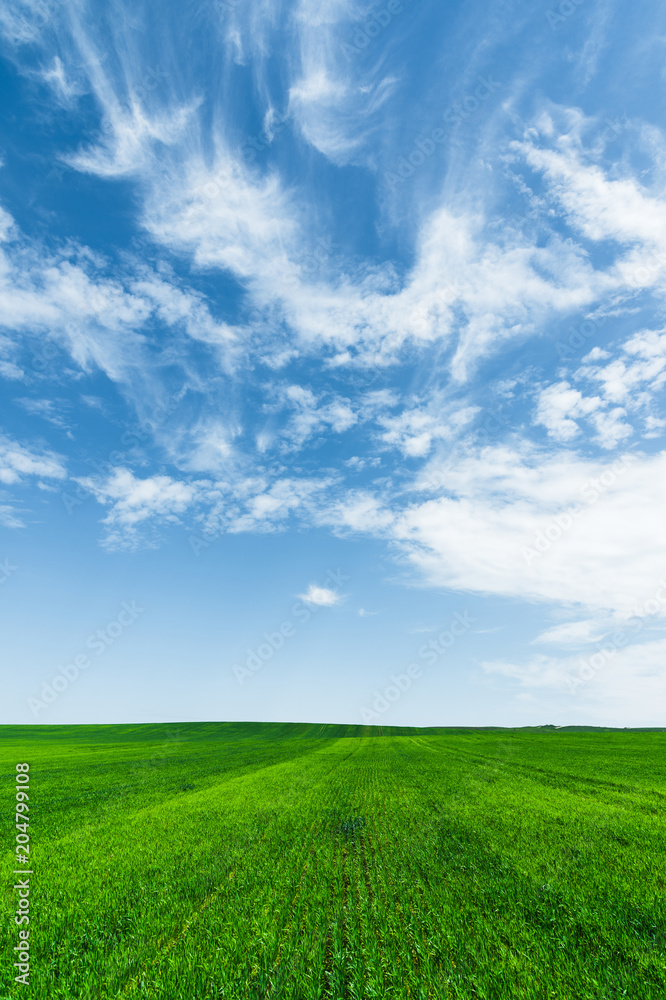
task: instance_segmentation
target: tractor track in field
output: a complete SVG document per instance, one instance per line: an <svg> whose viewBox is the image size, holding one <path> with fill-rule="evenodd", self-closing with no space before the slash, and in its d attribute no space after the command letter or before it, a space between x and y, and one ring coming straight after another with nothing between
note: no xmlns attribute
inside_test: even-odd
<svg viewBox="0 0 666 1000"><path fill-rule="evenodd" d="M405 911L406 902L404 898L405 893L400 884L396 884L393 871L386 866L382 865L381 870L392 894L394 907L399 923L403 930L404 941L409 952L412 968L418 976L421 971L421 962L410 920L408 918ZM399 849L394 852L399 855L399 850L405 844L400 841L388 822L389 818L386 807L384 802L384 813L393 843L391 847Z"/></svg>
<svg viewBox="0 0 666 1000"><path fill-rule="evenodd" d="M281 909L276 920L276 928L277 942L275 954L271 961L271 966L264 974L270 981L264 990L262 996L268 998L274 995L275 989L280 988L286 973L281 960L285 948L289 940L289 931L293 923L293 918L297 915L298 900L302 897L304 883L311 864L311 858L316 849L315 840L322 827L321 823L313 823L308 832L308 838L291 869L293 875L286 880L292 887L292 892L290 897ZM301 871L298 881L294 889L293 885L299 866ZM273 977L280 980L279 986L273 981ZM252 979L247 984L252 986Z"/></svg>
<svg viewBox="0 0 666 1000"><path fill-rule="evenodd" d="M333 958L334 954L333 943L333 910L335 895L336 878L339 855L339 849L337 843L334 852L333 877L329 889L329 898L325 924L326 934L320 982L320 997L328 997L333 973Z"/></svg>
<svg viewBox="0 0 666 1000"><path fill-rule="evenodd" d="M350 881L349 872L350 863L349 858L350 853L346 845L342 853L342 892L340 929L341 939L341 951L342 967L341 971L342 979L342 1000L346 1000L347 996L348 975L347 964L347 958L349 950L349 927L348 908Z"/></svg>
<svg viewBox="0 0 666 1000"><path fill-rule="evenodd" d="M414 956L407 927L399 905L398 897L391 874L384 862L384 848L389 847L391 834L391 818L387 809L385 799L381 798L379 805L384 817L383 825L385 836L383 846L380 831L375 823L372 829L368 831L367 844L371 862L371 868L376 885L374 896L381 904L384 932L388 940L399 946L399 953L403 963L408 954L413 964ZM386 969L383 969L384 989L394 988L394 982L386 977Z"/></svg>
<svg viewBox="0 0 666 1000"><path fill-rule="evenodd" d="M361 743L327 771L321 781L328 779L332 773L342 766L346 761L361 749ZM289 912L286 916L286 924L280 926L284 933L293 923L293 918L298 915L295 906L296 895L292 901L293 905L289 907ZM334 892L329 905L329 912L327 926L327 946L332 938L331 927L331 909L333 904ZM300 895L300 886L312 855L316 850L316 843L314 843L309 852L310 856L307 860L302 873L297 895ZM321 820L318 825L316 834L310 839L315 840L316 836L324 832L327 826L325 821ZM333 859L337 863L338 855L337 842ZM321 976L324 976L326 971L326 959L325 957ZM266 998L273 996L273 989L269 988ZM273 967L277 972L277 957ZM284 947L287 943L285 939L280 947ZM331 963L333 953L331 945Z"/></svg>
<svg viewBox="0 0 666 1000"><path fill-rule="evenodd" d="M549 784L573 792L577 791L575 785L592 786L609 791L632 795L651 796L661 800L666 800L666 793L652 787L615 782L606 779L574 774L568 771L542 768L532 764L523 764L516 760L502 760L502 764L509 769L524 773L538 780L537 776L543 776ZM460 748L453 749L449 747L438 746L434 752L444 755L451 755L460 759L466 758L473 762L479 770L490 762L498 760L498 755L482 755L477 751Z"/></svg>
<svg viewBox="0 0 666 1000"><path fill-rule="evenodd" d="M287 933L298 913L297 902L301 895L303 883L311 862L312 856L316 851L316 840L326 828L326 821L321 820L316 824L312 825L306 848L301 853L300 858L304 858L303 862L297 861L293 868L295 872L300 862L302 868L299 883L290 901L282 910L278 922L278 929L281 940L271 970L267 973L270 976L278 975L280 971L279 958L289 940ZM360 750L360 745L332 766L318 781L317 786L329 779L331 774L338 769L352 756ZM269 984L264 994L267 999L273 996L277 986Z"/></svg>
<svg viewBox="0 0 666 1000"><path fill-rule="evenodd" d="M215 889L206 896L201 905L196 908L187 919L180 931L163 944L148 966L137 973L127 982L115 996L113 1000L128 1000L148 969L156 970L173 949L179 945L187 936L191 927L198 921L201 915L215 902L222 898L223 894L231 888L230 882L236 872L232 872L224 885ZM336 762L315 782L313 787L318 786L329 778L332 773L343 765L352 755L360 750L360 741L359 746L354 748L351 752ZM268 835L268 829L253 845L251 852L244 857L244 861L255 856L261 845L266 839ZM297 862L294 868L299 867Z"/></svg>

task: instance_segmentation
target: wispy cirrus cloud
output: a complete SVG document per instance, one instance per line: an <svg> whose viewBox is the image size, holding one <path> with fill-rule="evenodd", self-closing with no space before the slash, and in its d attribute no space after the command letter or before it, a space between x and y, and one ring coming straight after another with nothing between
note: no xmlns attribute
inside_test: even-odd
<svg viewBox="0 0 666 1000"><path fill-rule="evenodd" d="M47 485L42 481L61 483L68 475L65 458L45 446L21 442L6 434L0 433L0 484L14 488L25 487L32 482L38 487ZM26 509L23 504L18 502L13 493L3 490L0 493L0 523L7 528L21 528L25 526Z"/></svg>
<svg viewBox="0 0 666 1000"><path fill-rule="evenodd" d="M66 468L62 457L48 449L42 449L19 442L5 435L0 435L0 482L10 486L19 483L27 477L36 477L60 480L64 479L66 475Z"/></svg>
<svg viewBox="0 0 666 1000"><path fill-rule="evenodd" d="M541 655L519 662L508 660L488 660L481 666L488 678L504 678L518 689L536 696L545 708L549 698L560 698L559 706L564 704L567 717L604 725L626 726L661 725L660 708L666 695L666 673L663 668L666 643L663 639L640 642L631 641L631 629L623 634L622 647L615 646L611 643L598 643L583 657L579 654L561 657ZM594 666L589 661L596 655Z"/></svg>

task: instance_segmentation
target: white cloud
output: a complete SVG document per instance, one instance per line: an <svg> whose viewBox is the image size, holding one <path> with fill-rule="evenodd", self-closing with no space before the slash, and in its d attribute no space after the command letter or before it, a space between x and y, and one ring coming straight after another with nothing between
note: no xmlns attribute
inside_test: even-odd
<svg viewBox="0 0 666 1000"><path fill-rule="evenodd" d="M374 47L378 22L372 21L368 36L363 35L365 21L371 19L371 4L354 0L325 0L315 3L310 0L299 0L294 19L294 55L290 61L289 112L304 140L338 166L353 163L374 167L376 159L374 146L385 125L386 103L400 85L396 75L381 71L381 42L375 59L368 64L362 53L363 44ZM356 34L361 40L361 46L354 52L349 44Z"/></svg>
<svg viewBox="0 0 666 1000"><path fill-rule="evenodd" d="M10 529L17 529L25 526L24 521L18 516L19 512L14 506L7 504L0 504L0 525Z"/></svg>
<svg viewBox="0 0 666 1000"><path fill-rule="evenodd" d="M109 548L135 548L146 545L153 546L159 542L158 527L170 524L184 524L186 520L209 539L225 533L270 532L281 530L289 517L295 513L309 521L317 505L317 498L331 489L333 479L322 476L315 479L282 477L272 478L245 475L237 468L232 468L227 479L207 479L177 478L167 475L156 475L140 478L127 468L115 468L108 475L78 478L77 482L90 491L100 503L109 508L109 513L101 520L106 529L104 545Z"/></svg>
<svg viewBox="0 0 666 1000"><path fill-rule="evenodd" d="M544 708L558 694L565 697L558 703L559 713L568 720L619 726L663 726L663 708L666 698L666 640L631 642L631 630L625 630L621 647L608 642L601 642L582 657L578 654L561 658L539 655L525 662L491 661L483 663L485 674L510 678L521 688L538 696L540 692L545 697Z"/></svg>
<svg viewBox="0 0 666 1000"><path fill-rule="evenodd" d="M195 117L183 132L166 137L158 172L135 152L135 146L144 150L150 136L147 122L178 119L183 107L174 98L168 81L147 99L152 111L132 106L132 116L117 111L125 97L102 72L96 75L91 64L92 85L112 121L115 146L112 159L113 170L130 169L122 164L144 164L142 223L159 243L192 256L197 265L227 270L249 291L257 312L252 324L263 341L262 356L281 364L298 350L327 352L333 364L394 364L404 344L459 339L451 367L456 377L464 379L477 358L490 352L504 339L536 334L547 317L587 308L618 284L617 274L595 271L582 249L552 233L544 246L535 246L517 233L504 233L499 241L488 231L482 209L452 211L444 199L419 215L414 268L399 280L390 262L375 268L335 259L329 253L317 254L317 268L310 267L315 231L302 194L288 189L278 175L247 166L224 118L218 115L204 137ZM292 100L302 129L325 129L329 146L342 152L350 135L340 144L320 111L331 100L331 115L341 121L340 92L351 87L365 138L370 132L366 104L376 109L389 89L385 79L378 91L355 91L346 65L335 83L323 63L326 47L315 42L303 83L292 89ZM345 4L332 4L322 14L303 4L297 19L307 34L314 23L337 24L351 15ZM104 176L112 169L98 153L70 162ZM295 343L274 342L275 321L287 324Z"/></svg>
<svg viewBox="0 0 666 1000"><path fill-rule="evenodd" d="M53 18L53 4L48 0L16 0L16 2L0 5L0 31L6 40L15 45L23 45L32 43L38 40L44 27Z"/></svg>
<svg viewBox="0 0 666 1000"><path fill-rule="evenodd" d="M0 335L0 377L16 381L24 381L26 376L25 372L18 362L19 345L9 337Z"/></svg>
<svg viewBox="0 0 666 1000"><path fill-rule="evenodd" d="M366 491L358 490L347 492L342 498L322 506L312 514L316 524L331 526L334 531L344 534L350 532L358 532L381 533L393 523L395 516L381 500Z"/></svg>
<svg viewBox="0 0 666 1000"><path fill-rule="evenodd" d="M12 362L4 361L0 360L0 376L7 379L21 381L25 379L25 371Z"/></svg>
<svg viewBox="0 0 666 1000"><path fill-rule="evenodd" d="M52 27L58 34L58 54L44 77L66 101L77 93L88 92L96 102L100 115L100 128L75 152L61 155L61 159L74 169L106 178L135 176L157 168L169 147L184 139L201 102L198 94L185 101L178 101L175 96L177 88L171 67L165 68L155 56L156 50L138 54L134 29L139 26L125 10L116 17L102 18L84 2L68 5L66 20L51 17ZM63 65L78 67L76 83L68 80ZM108 58L114 48L115 59Z"/></svg>
<svg viewBox="0 0 666 1000"><path fill-rule="evenodd" d="M427 455L436 441L454 437L470 422L478 411L479 407L469 407L459 410L454 410L449 407L444 407L438 399L429 408L419 407L409 410L404 410L396 416L378 416L378 422L384 429L379 438L387 444L398 448L405 457L423 457Z"/></svg>
<svg viewBox="0 0 666 1000"><path fill-rule="evenodd" d="M273 531L293 513L308 515L316 505L318 495L330 489L332 482L329 476L316 479L297 479L286 477L277 480L261 492L250 492L243 500L243 509L229 520L227 530L233 532L256 531Z"/></svg>
<svg viewBox="0 0 666 1000"><path fill-rule="evenodd" d="M546 427L550 436L559 441L568 441L580 434L580 429L576 421L577 417L587 416L601 405L601 400L597 398L585 398L578 390L574 389L566 382L561 382L550 386L541 392L539 396L535 422Z"/></svg>
<svg viewBox="0 0 666 1000"><path fill-rule="evenodd" d="M462 382L477 362L507 341L540 335L550 322L605 304L608 309L661 279L650 255L666 247L666 200L622 166L610 173L583 160L574 129L582 130L581 113L569 108L569 131L544 114L511 149L516 163L532 168L544 183L539 237L510 226L493 230L495 158L487 163L488 192L439 190L414 214L413 265L403 274L389 260L376 265L323 252L316 268L307 265L322 218L313 210L318 192L292 185L276 170L248 164L224 106L225 82L210 121L199 115L194 78L173 79L157 66L147 87L141 37L132 42L119 18L107 44L113 57L105 65L94 42L98 26L86 22L85 5L76 5L66 48L75 51L108 129L68 159L75 168L103 177L136 176L141 224L160 246L188 255L196 267L224 271L233 278L249 315L246 327L216 320L203 295L179 287L173 276L130 260L115 276L85 247L50 251L20 238L7 222L0 305L4 325L31 338L54 337L86 372L96 367L130 390L137 409L162 386L145 388L143 373L181 361L190 385L212 398L209 377L190 371L188 349L173 340L148 343L153 322L179 332L250 368L259 357L280 366L309 352L331 366L385 367L403 361L405 348L437 347L441 372ZM124 469L97 486L99 498L111 507L107 527L131 532L139 523L181 516L186 509L221 530L273 530L294 513L337 530L381 533L395 541L434 584L617 609L623 601L614 574L626 564L628 587L642 587L654 567L647 534L658 531L657 510L663 499L663 459L642 457L631 470L632 490L622 481L585 512L585 533L576 521L552 548L527 565L522 551L580 492L579 484L604 469L570 454L541 452L519 444L469 455L445 477L449 493L401 512L391 508L389 485L320 500L317 481L259 468L256 456L241 455L244 440L256 441L262 458L273 445L299 447L319 434L341 433L374 418L383 444L422 459L470 420L475 408L445 409L434 400L413 400L399 412L387 412L400 402L386 391L358 405L350 396L289 384L280 401L291 410L284 433L269 426L250 434L232 405L197 409L197 417L162 429L160 441L175 465L185 472L212 476L206 486L160 476L140 481ZM369 8L340 2L300 4L295 12L299 59L289 64L290 112L304 136L333 159L350 163L374 128L374 113L396 82L376 72L377 87L364 91L360 59L348 73L328 43ZM647 434L658 432L660 417L647 409L650 395L666 378L664 331L644 331L625 343L618 358L591 352L580 370L540 389L536 417L556 443L571 443L588 426L600 446L613 449L633 431L627 419L641 405ZM277 22L278 6L264 3L232 12L238 58L255 57L268 145L276 140L279 115L266 83L264 41ZM60 90L68 86L60 56L46 71ZM553 226L553 198L571 232L562 236ZM603 553L604 532L618 549ZM588 243L601 244L600 264Z"/></svg>
<svg viewBox="0 0 666 1000"><path fill-rule="evenodd" d="M533 640L533 644L543 644L583 646L603 636L613 624L613 619L588 619L584 620L556 625L541 633Z"/></svg>
<svg viewBox="0 0 666 1000"><path fill-rule="evenodd" d="M545 177L552 195L557 197L565 211L570 223L591 240L598 241L610 239L622 244L640 244L650 248L666 248L666 202L648 191L633 177L609 179L598 165L582 162L573 146L559 150L538 147L533 139L513 143L513 148L519 151L526 162Z"/></svg>
<svg viewBox="0 0 666 1000"><path fill-rule="evenodd" d="M285 447L301 448L305 442L320 433L344 433L357 423L358 415L353 410L349 399L335 395L329 402L324 402L309 389L298 385L288 385L278 388L277 394L280 404L294 411L285 428L279 435L283 439ZM269 410L274 408L268 405Z"/></svg>
<svg viewBox="0 0 666 1000"><path fill-rule="evenodd" d="M583 117L577 109L552 108L552 114L544 113L534 127L527 129L524 139L511 144L515 154L542 176L549 196L560 204L567 222L575 233L598 244L612 240L614 258L605 273L609 292L629 299L637 290L663 287L666 263L666 200L659 180L650 190L643 182L648 172L633 172L628 164L615 162L611 176L598 164L585 161L581 134L592 127L598 130L599 124Z"/></svg>
<svg viewBox="0 0 666 1000"><path fill-rule="evenodd" d="M580 421L588 420L596 430L595 440L604 448L611 449L632 435L635 429L627 420L628 413L636 413L643 419L645 436L651 436L662 427L662 420L653 412L656 396L666 382L666 335L663 331L643 330L633 335L619 347L615 358L610 351L596 348L585 357L583 364L570 376L577 381L593 385L598 395L586 396L566 380L547 386L538 393L535 423L544 425L553 439L562 442L572 440L581 433Z"/></svg>
<svg viewBox="0 0 666 1000"><path fill-rule="evenodd" d="M131 471L119 467L102 483L90 478L84 478L79 481L92 491L102 503L111 502L115 505L112 518L117 523L131 525L156 514L169 516L174 513L181 513L192 501L196 490L192 485L176 481L169 476L157 475L143 479L136 478Z"/></svg>
<svg viewBox="0 0 666 1000"><path fill-rule="evenodd" d="M47 399L19 398L15 401L31 415L37 416L46 420L53 425L61 429L67 429L67 423L63 417L62 413L57 411L56 406L63 407L62 400L57 405L53 400Z"/></svg>
<svg viewBox="0 0 666 1000"><path fill-rule="evenodd" d="M92 278L85 267L94 272L95 266L83 250L79 263L71 262L71 253L50 255L43 248L27 243L13 242L2 255L2 272L0 278L0 325L41 340L33 349L40 370L50 368L54 359L44 347L44 337L52 337L68 350L78 365L85 369L93 365L99 367L115 380L121 380L128 364L125 359L135 357L142 338L133 331L150 316L151 306L147 300L128 294L117 281L102 277Z"/></svg>
<svg viewBox="0 0 666 1000"><path fill-rule="evenodd" d="M361 472L366 468L373 468L379 466L381 463L381 459L377 456L365 458L361 458L360 456L353 456L345 461L343 464L354 472Z"/></svg>
<svg viewBox="0 0 666 1000"><path fill-rule="evenodd" d="M0 242L4 242L11 238L16 225L12 216L0 205ZM0 167L4 166L4 162L0 160Z"/></svg>
<svg viewBox="0 0 666 1000"><path fill-rule="evenodd" d="M310 584L305 593L297 595L303 601L316 606L333 606L340 603L341 599L340 595L336 592L328 588L322 587L315 584Z"/></svg>
<svg viewBox="0 0 666 1000"><path fill-rule="evenodd" d="M606 358L602 359L598 356L586 358L587 364L580 369L577 375L599 384L601 391L607 402L637 407L644 404L666 384L666 331L644 330L634 335L621 345L620 356L603 364L595 365L589 362L597 360L607 360L610 354L605 352Z"/></svg>
<svg viewBox="0 0 666 1000"><path fill-rule="evenodd" d="M102 522L107 530L105 545L109 548L135 548L142 540L137 527L148 520L164 523L180 522L180 517L193 503L197 497L198 485L175 480L165 475L156 475L142 479L137 478L129 469L116 468L106 478L86 477L77 480L83 487L91 491L98 501L111 509Z"/></svg>
<svg viewBox="0 0 666 1000"><path fill-rule="evenodd" d="M50 450L23 444L8 436L0 433L0 483L11 486L23 485L28 478L35 477L58 481L65 480L67 473L63 458ZM23 510L13 502L13 497L7 496L9 502L0 504L0 524L9 528L19 528L24 526ZM37 486L46 488L46 484L38 482Z"/></svg>
<svg viewBox="0 0 666 1000"><path fill-rule="evenodd" d="M632 426L625 421L626 411L621 407L616 407L608 411L601 413L592 414L592 421L597 430L596 439L601 446L606 449L615 449L620 442L632 436L633 432Z"/></svg>
<svg viewBox="0 0 666 1000"><path fill-rule="evenodd" d="M581 458L567 451L550 454L523 443L520 450L497 446L461 457L442 471L434 461L425 471L431 479L446 483L446 495L409 507L390 522L373 527L398 542L403 553L428 584L459 590L577 606L593 611L627 615L641 598L652 593L663 569L654 539L660 537L662 512L666 499L666 452L651 456L629 456L618 462L604 464Z"/></svg>
<svg viewBox="0 0 666 1000"><path fill-rule="evenodd" d="M372 165L375 158L370 141L378 136L381 126L380 111L396 89L397 79L388 75L378 80L357 75L349 64L335 64L327 57L335 47L339 49L340 43L333 37L326 38L318 26L315 39L302 39L303 73L289 90L289 109L306 141L338 166L352 163L365 166Z"/></svg>
<svg viewBox="0 0 666 1000"><path fill-rule="evenodd" d="M215 320L202 296L189 289L185 291L176 284L174 277L170 275L171 280L167 280L152 273L148 273L131 282L131 289L134 294L147 297L152 304L157 317L170 327L176 327L181 323L191 338L220 348L223 358L231 358L239 330L229 324Z"/></svg>
<svg viewBox="0 0 666 1000"><path fill-rule="evenodd" d="M41 71L41 79L52 87L57 98L64 106L69 106L74 98L78 97L85 93L86 88L81 79L71 73L71 69L65 67L60 57L56 55L48 68Z"/></svg>
<svg viewBox="0 0 666 1000"><path fill-rule="evenodd" d="M226 420L215 417L203 417L191 424L186 423L174 429L168 428L158 433L158 438L174 463L183 470L190 472L233 475L234 480L238 478L239 458L235 443L243 428L231 416Z"/></svg>
<svg viewBox="0 0 666 1000"><path fill-rule="evenodd" d="M24 478L28 476L36 476L55 479L64 479L66 475L64 460L50 450L40 450L20 443L4 435L0 435L0 482L9 485L17 484Z"/></svg>
<svg viewBox="0 0 666 1000"><path fill-rule="evenodd" d="M25 378L25 374L15 363L21 338L33 353L32 373L62 372L65 363L58 351L65 351L83 372L99 369L112 380L128 389L138 410L158 404L160 391L160 364L148 363L147 351L155 321L169 330L170 339L161 338L159 360L167 364L180 363L186 372L185 382L195 381L187 355L186 337L206 343L222 371L230 371L234 364L238 330L214 319L202 296L188 288L182 288L166 267L160 276L138 260L126 256L123 268L112 270L108 262L85 247L72 245L53 251L25 237L13 225L0 252L0 329L14 331L14 340L0 336L0 360L7 358L0 370L6 377Z"/></svg>
<svg viewBox="0 0 666 1000"><path fill-rule="evenodd" d="M130 106L119 107L114 103L107 107L109 130L100 143L82 149L77 153L63 156L63 161L76 170L109 179L137 175L146 169L160 148L176 144L187 132L188 126L196 110L196 104L182 106L157 115L149 115L139 103L132 99Z"/></svg>
<svg viewBox="0 0 666 1000"><path fill-rule="evenodd" d="M598 243L611 239L621 246L609 264L595 268L589 250L555 231L547 197L541 200L543 231L538 241L510 226L492 229L495 187L480 196L477 173L470 173L470 190L453 192L448 185L421 205L410 195L415 220L413 268L400 276L391 261L371 266L352 257L342 261L325 252L313 270L312 249L321 233L315 190L297 189L275 170L248 164L232 118L225 110L228 83L224 80L210 119L200 113L201 90L194 75L173 74L171 66L154 65L130 19L109 14L113 30L105 34L82 3L59 28L60 55L48 66L55 86L67 87L62 67L70 62L80 66L107 128L85 148L69 156L70 165L102 177L136 176L142 226L161 246L190 255L197 266L225 270L239 282L256 312L251 320L253 346L270 363L281 364L303 352L323 354L331 364L384 365L397 363L405 346L441 343L454 350L447 364L456 379L465 380L476 362L507 340L539 335L546 323L656 282L648 256L665 246L666 201L629 174L619 179L581 160L581 132L590 125L576 108L541 113L511 150L512 158L541 175L549 198L556 198L574 232ZM278 3L240 4L211 19L233 42L239 61L251 58L265 126L261 148L272 145L278 123L295 125L308 140L336 162L360 162L375 167L368 150L375 145L377 122L390 129L392 120L383 106L400 81L379 69L385 40L379 38L375 59L345 57L342 44L351 32L363 31L371 6L339 0L318 4L303 0L289 17L293 45L285 62L290 111L278 111L269 83L268 59L283 11ZM136 286L136 294L123 303L129 312L175 316L181 309L172 297L167 304L152 288ZM77 331L72 348L77 358L110 353L115 336ZM236 332L202 314L202 306L190 308L188 330L204 330L203 339L227 341ZM108 300L94 317L102 332L121 306L107 286L99 291ZM51 300L61 283L79 284L76 300L85 299L85 281L59 266L51 284ZM417 456L429 448L428 429L401 442ZM53 301L32 302L31 317L42 308L41 323L53 323ZM617 440L621 425L603 420L599 432L606 441ZM495 148L481 150L489 169L504 152ZM26 309L19 295L10 308ZM646 280L636 276L641 267L650 272ZM56 326L64 320L56 307Z"/></svg>
<svg viewBox="0 0 666 1000"><path fill-rule="evenodd" d="M165 169L165 175L154 179L148 193L143 222L154 238L164 245L191 253L197 265L226 269L259 291L259 282L264 291L258 298L260 306L268 306L273 297L279 302L299 283L296 244L299 236L296 221L300 214L274 175L261 179L252 175L239 158L232 155L222 137L216 137L214 160L208 167L200 153L183 154L183 161Z"/></svg>

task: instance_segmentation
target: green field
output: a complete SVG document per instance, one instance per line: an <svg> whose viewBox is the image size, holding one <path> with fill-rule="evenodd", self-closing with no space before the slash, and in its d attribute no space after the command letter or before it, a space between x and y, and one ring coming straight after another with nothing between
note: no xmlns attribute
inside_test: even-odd
<svg viewBox="0 0 666 1000"><path fill-rule="evenodd" d="M666 732L551 730L418 730L341 726L210 724L167 726L0 728L4 868L3 919L5 930L0 998L162 998L168 1000L264 998L298 1000L357 998L536 998L665 1000L666 994ZM26 760L30 766L31 898L29 986L13 983L15 944L15 765Z"/></svg>

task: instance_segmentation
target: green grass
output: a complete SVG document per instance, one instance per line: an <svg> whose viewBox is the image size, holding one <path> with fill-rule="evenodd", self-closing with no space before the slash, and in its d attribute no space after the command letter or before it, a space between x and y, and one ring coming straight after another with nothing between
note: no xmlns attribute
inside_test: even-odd
<svg viewBox="0 0 666 1000"><path fill-rule="evenodd" d="M269 998L273 1000L443 998L610 1000L622 997L661 1000L666 997L666 821L666 732L542 730L450 730L210 723L163 727L0 727L0 761L4 872L13 871L15 764L29 761L32 866L30 986L14 985L14 875L6 874L3 899L4 943L0 997L193 1000L208 998Z"/></svg>

